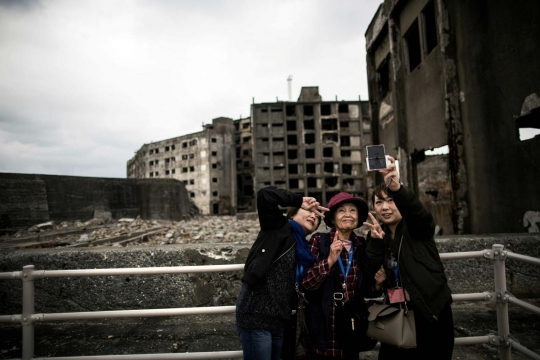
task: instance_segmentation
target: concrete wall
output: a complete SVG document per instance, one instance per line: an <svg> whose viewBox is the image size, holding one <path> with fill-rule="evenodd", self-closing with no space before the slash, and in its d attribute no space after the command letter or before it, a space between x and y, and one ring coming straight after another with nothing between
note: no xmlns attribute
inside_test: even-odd
<svg viewBox="0 0 540 360"><path fill-rule="evenodd" d="M111 212L113 218L130 217L140 216L144 219L180 219L189 212L190 208L185 187L178 181L170 179L143 180L44 175L0 173L0 229L8 229L23 228L42 222L51 220L58 221L70 221L79 220L83 221L93 218L95 210L102 210Z"/></svg>

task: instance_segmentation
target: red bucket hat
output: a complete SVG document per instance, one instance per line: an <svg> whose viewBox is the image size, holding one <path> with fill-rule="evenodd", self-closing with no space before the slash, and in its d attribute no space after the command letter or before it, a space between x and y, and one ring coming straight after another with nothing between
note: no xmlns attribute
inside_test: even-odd
<svg viewBox="0 0 540 360"><path fill-rule="evenodd" d="M334 226L333 221L334 214L336 209L342 204L347 203L352 203L357 207L358 211L358 223L357 228L361 227L366 220L368 216L368 206L364 199L359 197L354 197L350 194L345 192L341 192L331 198L328 204L329 212L325 215L324 220L327 226L332 227Z"/></svg>

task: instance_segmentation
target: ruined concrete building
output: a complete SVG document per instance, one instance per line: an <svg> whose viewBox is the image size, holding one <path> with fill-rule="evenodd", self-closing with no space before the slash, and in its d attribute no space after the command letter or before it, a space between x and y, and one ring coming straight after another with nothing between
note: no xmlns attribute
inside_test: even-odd
<svg viewBox="0 0 540 360"><path fill-rule="evenodd" d="M318 87L303 87L298 102L280 102L253 104L251 108L251 120L253 137L254 185L256 190L268 185L273 185L319 199L322 203L326 203L332 196L341 191L345 191L362 196L366 190L364 179L365 168L363 164L362 147L371 141L368 101L323 101L319 93Z"/></svg>
<svg viewBox="0 0 540 360"><path fill-rule="evenodd" d="M235 214L237 201L236 188L236 176L234 144L234 128L233 119L221 117L212 120L212 124L203 125L203 131L143 145L127 163L127 178L172 178L182 181L189 193L190 198L198 208L201 214Z"/></svg>
<svg viewBox="0 0 540 360"><path fill-rule="evenodd" d="M236 160L236 177L238 200L238 212L247 212L255 210L255 201L253 183L253 145L251 127L251 118L241 118L243 119L234 120L235 132Z"/></svg>
<svg viewBox="0 0 540 360"><path fill-rule="evenodd" d="M537 228L536 222L540 222L540 191L538 185L540 174L540 135L526 140L522 128L540 128L540 69L538 65L540 30L540 2L523 0L511 3L496 1L402 0L385 0L376 13L366 33L367 62L373 137L373 142L385 144L387 152L398 155L403 180L418 190L433 209L446 234L459 233L490 233L521 232ZM426 150L448 146L449 154L440 158L444 166L434 164L432 157L426 161Z"/></svg>

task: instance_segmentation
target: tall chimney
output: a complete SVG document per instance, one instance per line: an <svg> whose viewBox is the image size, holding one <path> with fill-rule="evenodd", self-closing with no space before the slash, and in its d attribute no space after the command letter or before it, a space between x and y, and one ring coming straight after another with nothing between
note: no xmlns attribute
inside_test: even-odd
<svg viewBox="0 0 540 360"><path fill-rule="evenodd" d="M288 91L289 101L292 102L292 75L289 75L288 79L287 77L288 85Z"/></svg>

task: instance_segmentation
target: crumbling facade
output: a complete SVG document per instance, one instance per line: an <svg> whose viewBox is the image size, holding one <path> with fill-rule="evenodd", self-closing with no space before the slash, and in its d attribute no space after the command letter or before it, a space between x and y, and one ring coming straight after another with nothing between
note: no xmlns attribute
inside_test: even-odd
<svg viewBox="0 0 540 360"><path fill-rule="evenodd" d="M341 191L345 191L358 195L364 195L366 190L365 177L365 170L362 147L370 142L370 123L367 111L368 101L323 101L317 87L303 87L298 102L281 102L252 104L251 115L253 150L254 186L256 190L269 185L273 185L319 199L323 203L327 203L331 197Z"/></svg>
<svg viewBox="0 0 540 360"><path fill-rule="evenodd" d="M237 212L236 183L236 166L234 146L234 128L233 119L221 117L212 120L212 124L203 125L203 131L143 145L131 160L127 164L127 178L170 178L182 181L189 193L190 199L198 208L201 214L206 215L212 214L233 215Z"/></svg>
<svg viewBox="0 0 540 360"><path fill-rule="evenodd" d="M368 77L374 143L384 143L389 153L397 154L403 179L418 191L421 187L425 193L421 197L431 196L431 206L438 209L438 223L445 224L444 233L495 233L527 231L525 215L532 213L540 214L540 191L537 184L540 173L540 135L524 141L519 138L520 127L540 127L539 104L531 106L540 91L540 69L537 65L540 54L538 43L540 36L540 2L518 1L509 6L504 2L481 1L459 2L444 0L385 0L376 13L366 33ZM434 166L422 166L427 150L448 145L449 155L440 158L447 168L446 178L437 175L437 184L425 185Z"/></svg>
<svg viewBox="0 0 540 360"><path fill-rule="evenodd" d="M238 212L246 212L255 211L255 201L253 183L253 145L251 127L251 117L234 120L235 132L236 169L236 177L238 205Z"/></svg>

